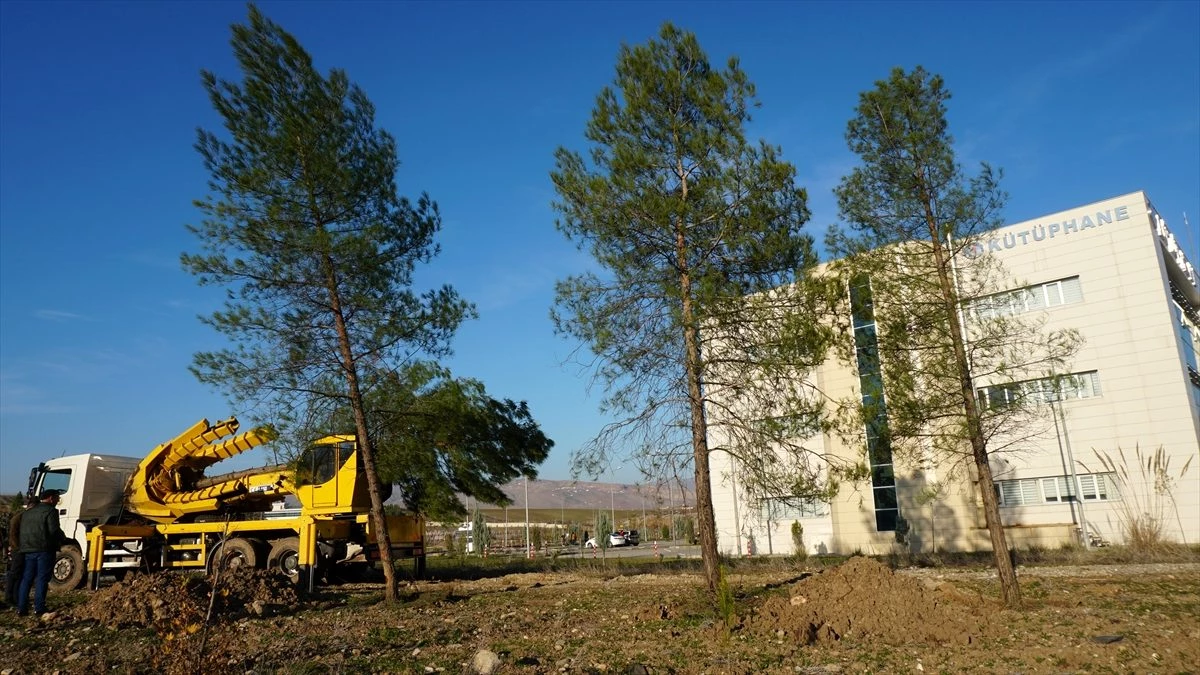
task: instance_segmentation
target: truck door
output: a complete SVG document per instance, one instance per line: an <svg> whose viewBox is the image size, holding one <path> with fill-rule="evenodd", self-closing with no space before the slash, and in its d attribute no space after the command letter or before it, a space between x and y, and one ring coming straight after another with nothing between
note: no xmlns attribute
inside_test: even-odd
<svg viewBox="0 0 1200 675"><path fill-rule="evenodd" d="M314 508L333 507L338 504L338 487L336 477L339 461L338 444L318 444L309 447L301 457L297 472L298 490L303 492L302 501Z"/></svg>
<svg viewBox="0 0 1200 675"><path fill-rule="evenodd" d="M74 467L47 467L41 474L40 478L34 487L33 494L35 498L43 492L51 490L58 491L60 495L58 506L60 525L66 536L81 542L86 541L86 529L78 525L82 495L82 489L74 489L79 481L72 481L73 477L76 473ZM85 549L85 544L81 543L81 549Z"/></svg>

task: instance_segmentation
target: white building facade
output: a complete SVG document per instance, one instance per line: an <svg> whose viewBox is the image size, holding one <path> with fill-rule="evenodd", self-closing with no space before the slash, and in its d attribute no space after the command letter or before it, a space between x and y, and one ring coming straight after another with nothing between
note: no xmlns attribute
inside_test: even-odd
<svg viewBox="0 0 1200 675"><path fill-rule="evenodd" d="M1074 328L1086 341L1071 363L1071 386L1048 405L1053 427L1017 453L994 456L991 465L1010 546L1060 546L1089 532L1091 541L1124 542L1131 518L1148 518L1159 526L1164 540L1200 543L1200 324L1200 287L1192 260L1141 191L1000 228L982 244L1022 287L996 290L1006 294L1002 312L1044 312L1047 329ZM719 550L729 555L794 553L794 530L801 527L803 546L809 553L885 553L896 549L896 522L907 522L912 550L990 550L978 488L968 477L938 466L895 467L894 485L844 485L832 502L794 506L742 494L729 455L715 451L710 460ZM813 374L820 389L837 395L859 390L859 377L851 368L830 360ZM811 441L814 449L850 459L862 453L827 435ZM977 387L981 401L1001 399L1015 386L1038 386L1034 382Z"/></svg>

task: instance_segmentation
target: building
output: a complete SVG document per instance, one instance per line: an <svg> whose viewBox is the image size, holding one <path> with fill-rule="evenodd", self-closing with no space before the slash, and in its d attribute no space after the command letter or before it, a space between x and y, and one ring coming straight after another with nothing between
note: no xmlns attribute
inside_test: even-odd
<svg viewBox="0 0 1200 675"><path fill-rule="evenodd" d="M1017 453L992 458L992 470L1010 546L1055 546L1078 540L1085 527L1095 541L1122 542L1129 518L1150 510L1169 540L1200 543L1200 360L1200 291L1196 269L1144 193L1140 191L1000 228L981 245L1000 260L1012 278L1024 280L1021 288L996 289L989 311L1045 313L1048 328L1074 327L1086 341L1073 360L1071 387L1047 405L1054 429ZM803 542L809 553L887 553L896 547L895 525L900 516L910 526L909 541L914 550L990 550L978 488L966 475L955 475L939 465L895 467L895 486L845 485L831 502L793 506L740 494L729 454L715 452L710 461L719 550L728 554L793 552L793 523L803 527ZM826 391L857 392L860 377L847 365L828 361L813 374ZM1039 386L1032 382L978 386L980 401L999 400L1019 386ZM861 454L831 436L812 439L819 450L848 458ZM1170 488L1165 491L1145 465L1156 456L1169 470ZM1114 463L1105 467L1101 454Z"/></svg>

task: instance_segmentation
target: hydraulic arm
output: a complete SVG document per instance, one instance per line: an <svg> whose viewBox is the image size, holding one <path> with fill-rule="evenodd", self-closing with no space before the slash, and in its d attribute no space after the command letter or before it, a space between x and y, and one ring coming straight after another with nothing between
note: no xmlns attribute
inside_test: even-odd
<svg viewBox="0 0 1200 675"><path fill-rule="evenodd" d="M273 436L268 429L254 429L237 435L239 423L234 417L210 425L207 419L200 421L174 439L158 446L143 459L130 480L127 495L127 506L142 517L161 523L177 522L190 515L219 512L225 508L237 506L237 510L266 509L283 495L292 494L291 475L283 466L262 471L242 473L221 481L204 478L204 468L270 441Z"/></svg>

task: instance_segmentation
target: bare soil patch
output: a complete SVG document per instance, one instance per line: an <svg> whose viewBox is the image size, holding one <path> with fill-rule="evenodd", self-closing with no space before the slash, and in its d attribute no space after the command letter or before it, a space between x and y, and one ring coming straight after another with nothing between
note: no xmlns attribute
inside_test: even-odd
<svg viewBox="0 0 1200 675"><path fill-rule="evenodd" d="M298 595L292 583L280 573L251 569L234 569L224 573L216 581L217 593L213 593L214 579L195 575L169 574L136 575L93 593L82 606L72 612L76 620L92 620L107 628L138 627L151 628L164 635L176 632L196 632L205 621L211 600L213 618L218 622L231 622L247 616L261 616L294 610L298 607Z"/></svg>
<svg viewBox="0 0 1200 675"><path fill-rule="evenodd" d="M729 577L735 596L736 619L730 627L720 618L699 573L662 567L663 573L620 574L621 568L583 565L566 570L507 574L467 581L419 581L404 586L402 603L385 605L379 585L361 584L328 588L313 596L300 597L282 579L256 572L234 575L218 591L217 621L196 627L209 598L207 581L178 575L141 576L99 591L51 598L57 616L47 623L0 612L0 672L257 673L465 673L481 649L500 655L499 673L794 673L917 672L932 673L1195 672L1200 664L1200 563L1019 569L1025 605L1019 612L1000 609L995 575L985 568L892 570L874 560L853 559L838 567L776 563L768 567L735 563Z"/></svg>
<svg viewBox="0 0 1200 675"><path fill-rule="evenodd" d="M824 570L788 585L788 595L767 599L748 623L751 630L789 637L805 645L851 639L874 641L895 645L910 643L969 645L984 635L996 633L991 617L1002 608L995 600L984 598L977 593L963 592L949 582L903 576L870 558L856 557L837 567Z"/></svg>

